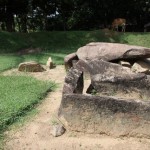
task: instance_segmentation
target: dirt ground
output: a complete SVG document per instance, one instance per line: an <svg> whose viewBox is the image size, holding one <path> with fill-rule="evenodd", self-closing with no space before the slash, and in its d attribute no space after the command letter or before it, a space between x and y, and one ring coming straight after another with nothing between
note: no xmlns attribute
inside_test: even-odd
<svg viewBox="0 0 150 150"><path fill-rule="evenodd" d="M125 137L121 138L115 138L104 135L91 135L82 133L78 133L72 132L67 130L62 136L58 137L53 137L51 134L52 124L57 120L56 116L61 100L62 90L65 74L64 66L57 66L55 69L49 70L42 73L28 73L28 75L31 75L41 80L50 80L54 81L60 85L54 92L50 92L40 106L38 106L39 113L29 122L28 122L22 127L14 131L8 131L5 133L7 137L5 146L5 150L150 150L150 139L129 138ZM3 73L3 75L12 75L12 74L16 75L25 74L19 72L15 69L13 69Z"/></svg>

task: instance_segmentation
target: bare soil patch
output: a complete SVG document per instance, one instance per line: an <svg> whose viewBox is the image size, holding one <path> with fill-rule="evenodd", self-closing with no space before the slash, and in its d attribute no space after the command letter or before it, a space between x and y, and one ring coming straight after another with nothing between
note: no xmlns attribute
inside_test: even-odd
<svg viewBox="0 0 150 150"><path fill-rule="evenodd" d="M128 138L124 137L120 138L115 138L104 135L93 135L81 133L72 132L67 130L65 134L59 137L53 137L50 133L52 128L52 124L57 120L56 115L57 117L57 111L61 102L62 90L64 79L66 73L65 72L64 66L58 66L54 69L43 72L37 73L26 73L18 72L17 69L14 69L4 72L3 75L23 75L25 74L33 76L40 80L50 80L54 81L60 85L54 92L50 92L45 99L37 109L41 112L35 116L31 121L27 123L16 131L8 131L5 133L7 136L5 147L6 150L117 150L150 150L150 140L146 139ZM90 84L88 78L86 83Z"/></svg>

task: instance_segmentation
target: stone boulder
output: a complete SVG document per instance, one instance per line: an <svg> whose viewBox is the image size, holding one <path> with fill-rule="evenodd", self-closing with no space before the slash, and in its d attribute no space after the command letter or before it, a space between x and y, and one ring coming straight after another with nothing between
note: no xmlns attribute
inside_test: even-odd
<svg viewBox="0 0 150 150"><path fill-rule="evenodd" d="M52 128L51 134L55 137L56 137L60 136L64 134L66 130L63 126L64 125L58 124L57 125L53 125L53 130Z"/></svg>
<svg viewBox="0 0 150 150"><path fill-rule="evenodd" d="M85 46L82 47L77 50L77 55L80 60L89 60L98 59L102 59L106 61L110 61L124 59L132 59L145 58L149 58L150 56L150 48L143 47L139 46L134 46L125 44L113 43L107 43L98 42L94 43L90 43Z"/></svg>
<svg viewBox="0 0 150 150"><path fill-rule="evenodd" d="M87 95L77 94L69 93L71 94L65 94L62 99L61 106L59 112L59 116L61 120L63 120L64 126L65 124L66 129L74 131L79 132L94 134L103 134L116 137L141 137L150 138L150 102L148 101L133 100L127 99L129 100L119 98L115 98L106 96L91 96Z"/></svg>
<svg viewBox="0 0 150 150"><path fill-rule="evenodd" d="M72 53L70 54L66 56L65 55L64 62L64 63L66 71L68 70L73 66L74 62L78 61L78 57L77 57L76 53Z"/></svg>
<svg viewBox="0 0 150 150"><path fill-rule="evenodd" d="M98 93L100 93L104 95L113 95L122 94L122 96L127 96L127 94L131 95L130 99L131 97L132 99L132 95L134 92L134 98L136 95L136 98L141 98L145 96L148 97L150 96L150 91L149 93L150 86L150 82L149 77L144 74L132 72L129 68L121 66L121 65L108 62L107 62L103 60L98 60L86 61L79 60L78 64L77 62L77 67L81 69L81 65L82 66L88 70L89 72L90 73L92 86L96 89Z"/></svg>
<svg viewBox="0 0 150 150"><path fill-rule="evenodd" d="M150 75L145 74L138 71L134 72L132 68L135 62L141 61L145 61L147 65L150 64L150 60L145 58L150 58L150 49L142 47L113 43L90 43L83 47L79 48L76 54L66 61L66 65L69 61L68 60L72 61L75 57L79 57L75 65L71 65L71 69L67 73L64 84L62 99L58 114L66 129L85 133L104 134L113 136L118 137L126 136L133 137L141 137L150 138ZM83 77L85 73L86 70L90 75L91 83L87 90L88 94L82 94L84 85Z"/></svg>
<svg viewBox="0 0 150 150"><path fill-rule="evenodd" d="M139 73L143 73L150 74L150 63L149 63L145 61L138 61L134 63L131 69L133 72Z"/></svg>
<svg viewBox="0 0 150 150"><path fill-rule="evenodd" d="M38 63L33 61L29 61L31 62L24 62L19 64L18 71L29 72L42 72L46 70Z"/></svg>
<svg viewBox="0 0 150 150"><path fill-rule="evenodd" d="M124 136L131 137L141 137L150 138L150 105L149 96L147 100L133 99L128 98L124 97L124 98L114 96L110 96L109 94L97 96L87 95L83 95L80 85L83 82L81 77L82 71L83 66L86 67L86 63L82 61L79 61L76 67L72 67L67 74L65 81L62 98L61 104L59 110L59 117L65 126L66 129L74 131L87 133L94 134L104 134L116 137L120 137ZM92 80L92 84L95 88L99 88L100 82L107 81L103 88L109 91L119 85L114 85L114 82L119 82L121 76L126 82L129 79L130 82L135 82L135 83L141 80L141 85L143 80L147 80L145 74L137 74L133 73L128 70L126 71L123 67L123 72L119 72L118 65L115 69L118 67L119 73L118 75L115 75L112 70L112 78L111 75L107 78L100 78L103 76L97 77L94 75L100 75L100 72L93 72L91 76ZM101 69L104 77L107 73L108 66L104 67L104 64L100 66L105 69ZM90 67L89 71L92 71L91 66L94 63L88 64ZM127 83L129 85L124 88L130 88L130 84L131 83ZM149 88L145 82L144 84L148 89L149 94ZM95 80L99 83L94 85ZM66 90L66 84L68 89L72 89L70 90ZM107 82L112 84L108 85L107 87ZM138 88L144 88L143 85ZM117 78L112 79L113 76ZM114 87L110 86L111 85L115 86ZM126 73L129 72L129 75Z"/></svg>
<svg viewBox="0 0 150 150"><path fill-rule="evenodd" d="M94 43L90 43L78 49L76 53L74 53L70 54L65 57L64 62L66 70L70 69L73 65L73 63L74 59L77 63L77 60L85 60L85 61L89 60L98 59L102 59L106 61L120 61L121 59L121 63L122 63L128 67L130 67L130 62L126 63L123 63L127 61L125 60L129 60L148 58L150 57L150 48L149 48L138 46L129 45L125 44L113 43L95 42L96 43L92 42ZM124 62L122 62L123 60Z"/></svg>

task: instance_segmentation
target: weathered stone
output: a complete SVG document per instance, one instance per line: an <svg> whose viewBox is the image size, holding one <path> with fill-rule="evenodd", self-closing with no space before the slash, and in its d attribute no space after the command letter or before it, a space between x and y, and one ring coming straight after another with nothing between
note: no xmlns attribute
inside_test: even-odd
<svg viewBox="0 0 150 150"><path fill-rule="evenodd" d="M65 55L64 61L65 69L68 70L73 66L74 62L77 61L78 59L77 55L75 54L77 53L72 53L70 54L66 56ZM75 60L75 61L74 61L74 60Z"/></svg>
<svg viewBox="0 0 150 150"><path fill-rule="evenodd" d="M78 49L77 53L76 53L79 59L84 60L102 59L106 61L110 61L123 59L142 58L146 58L150 57L150 49L145 47L137 46L133 46L124 44L112 43L108 43L96 42L94 43L90 43L85 46L82 47Z"/></svg>
<svg viewBox="0 0 150 150"><path fill-rule="evenodd" d="M46 70L38 63L33 61L29 61L31 62L26 62L19 64L18 70L20 71L27 72L42 72Z"/></svg>
<svg viewBox="0 0 150 150"><path fill-rule="evenodd" d="M133 72L139 73L143 73L150 74L150 64L146 62L142 61L138 61L134 63L131 69Z"/></svg>
<svg viewBox="0 0 150 150"><path fill-rule="evenodd" d="M104 60L94 60L86 62L85 63L84 67L85 66L89 72L91 76L91 82L94 88L97 91L102 94L107 95L112 95L120 93L122 93L122 96L124 96L130 93L137 93L137 98L144 97L144 96L148 97L150 96L149 92L150 86L150 81L145 74L136 73L132 72L129 68L123 67L117 64L112 63L103 61ZM78 64L81 62L80 60ZM83 63L84 62L80 63L83 64Z"/></svg>
<svg viewBox="0 0 150 150"><path fill-rule="evenodd" d="M125 61L119 61L119 64L125 67L126 67L130 68L131 66L131 64L129 62Z"/></svg>
<svg viewBox="0 0 150 150"><path fill-rule="evenodd" d="M55 66L51 58L52 57L49 57L47 62L46 65L49 69L51 69L55 67Z"/></svg>
<svg viewBox="0 0 150 150"><path fill-rule="evenodd" d="M65 80L63 92L62 99L59 111L59 116L62 121L66 127L71 130L83 132L101 134L105 134L117 137L124 136L128 136L143 137L150 138L150 91L149 93L150 85L150 76L142 73L133 72L130 68L126 67L126 66L131 64L125 64L121 62L122 65L118 64L117 65L118 61L126 61L132 64L137 60L142 60L150 56L150 49L142 47L125 45L121 44L103 43L91 43L81 48L77 51L77 55L79 59L77 63L70 69ZM98 96L84 95L80 94L83 88L83 84L77 84L83 82L83 72L87 71L90 75L91 80L91 84L87 90L88 93L92 93ZM145 60L150 64L150 59ZM96 93L93 93L93 89Z"/></svg>
<svg viewBox="0 0 150 150"><path fill-rule="evenodd" d="M66 78L65 76L65 81L63 89L63 94L76 93L82 93L83 91L83 72L78 70L74 68L71 68L68 72Z"/></svg>
<svg viewBox="0 0 150 150"><path fill-rule="evenodd" d="M67 94L63 96L59 113L59 115L60 119L64 120L65 126L67 129L80 132L96 134L104 134L113 136L118 137L124 136L135 137L143 137L150 138L150 102L148 101L118 99L110 97L102 96L101 97L97 96L93 96L77 94Z"/></svg>
<svg viewBox="0 0 150 150"><path fill-rule="evenodd" d="M66 130L62 125L58 124L57 125L53 125L53 130L52 128L51 134L55 137L56 137L60 136L64 134Z"/></svg>

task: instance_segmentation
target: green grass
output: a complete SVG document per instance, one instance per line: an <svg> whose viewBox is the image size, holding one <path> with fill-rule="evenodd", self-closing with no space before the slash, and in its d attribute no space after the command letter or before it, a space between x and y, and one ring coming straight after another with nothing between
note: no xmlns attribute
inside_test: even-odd
<svg viewBox="0 0 150 150"><path fill-rule="evenodd" d="M37 80L31 77L23 76L0 76L0 101L0 131L2 131L9 125L19 118L19 117L23 115L36 104L45 96L47 90L48 92L51 88L51 91L54 87L54 84L51 82L45 82Z"/></svg>
<svg viewBox="0 0 150 150"><path fill-rule="evenodd" d="M17 65L21 62L32 60L36 61L40 63L45 64L48 58L48 57L52 57L54 63L59 64L63 64L64 57L68 54L74 52L80 47L90 42L111 42L124 43L134 45L138 45L148 47L150 47L150 33L124 33L108 31L101 30L97 30L95 31L65 31L67 32L62 31L42 32L38 32L26 34L20 33L16 33L0 32L0 72L9 69L13 67L17 67ZM41 48L43 51L39 54L21 55L16 55L16 52L26 48L32 48Z"/></svg>
<svg viewBox="0 0 150 150"><path fill-rule="evenodd" d="M0 58L0 72L4 71L5 70L10 69L17 66L21 61L21 58L17 56L9 54L5 55L7 54L3 54L3 56L1 53Z"/></svg>

